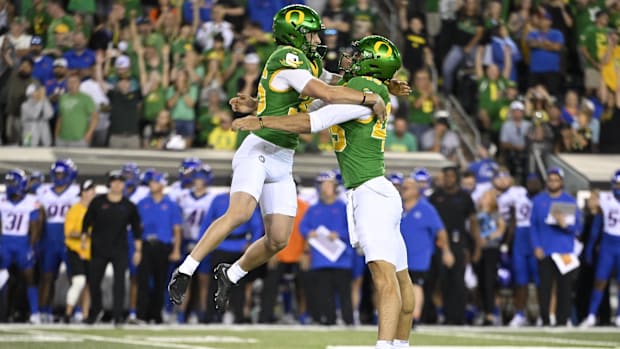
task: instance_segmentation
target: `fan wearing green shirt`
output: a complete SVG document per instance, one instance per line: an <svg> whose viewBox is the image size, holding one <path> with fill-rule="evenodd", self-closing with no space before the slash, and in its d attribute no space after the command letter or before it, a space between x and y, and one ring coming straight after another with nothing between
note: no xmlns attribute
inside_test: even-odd
<svg viewBox="0 0 620 349"><path fill-rule="evenodd" d="M386 151L395 152L413 152L417 151L417 141L414 135L408 132L408 124L406 119L398 117L394 119L393 128L391 131L388 131L386 140L385 149Z"/></svg>
<svg viewBox="0 0 620 349"><path fill-rule="evenodd" d="M46 48L51 49L62 47L70 48L70 44L64 41L71 39L71 32L75 30L75 23L72 17L67 14L63 8L61 0L49 0L47 3L47 13L51 16L52 20L47 31Z"/></svg>
<svg viewBox="0 0 620 349"><path fill-rule="evenodd" d="M505 102L504 96L507 88L512 66L510 50L506 45L504 48L505 63L504 68L501 74L498 66L492 63L488 65L485 72L483 65L484 47L479 48L476 56L475 67L478 89L478 117L483 131L493 134L497 133L501 127L502 121L500 117L500 112Z"/></svg>
<svg viewBox="0 0 620 349"><path fill-rule="evenodd" d="M599 52L604 51L607 46L607 40L609 17L608 13L604 10L598 10L595 14L595 20L594 24L587 27L579 36L579 49L584 59L584 84L588 95L594 94L600 86L601 80L601 75L600 71L601 67L600 60L598 56Z"/></svg>
<svg viewBox="0 0 620 349"><path fill-rule="evenodd" d="M56 146L63 147L88 147L92 139L98 120L97 107L91 97L79 91L80 83L80 76L76 74L71 74L67 80L67 93L61 95L59 100L58 115L55 131Z"/></svg>

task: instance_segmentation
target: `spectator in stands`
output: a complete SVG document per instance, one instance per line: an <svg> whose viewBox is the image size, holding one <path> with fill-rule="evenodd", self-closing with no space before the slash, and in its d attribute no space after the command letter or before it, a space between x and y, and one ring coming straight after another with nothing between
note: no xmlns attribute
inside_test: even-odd
<svg viewBox="0 0 620 349"><path fill-rule="evenodd" d="M138 267L138 294L137 315L139 320L148 321L153 318L156 323L162 323L161 315L163 307L165 286L170 262L177 262L180 258L180 250L182 237L181 232L183 220L180 206L162 192L167 183L167 174L156 171L149 183L150 195L138 203L138 210L142 219L143 235L142 259Z"/></svg>
<svg viewBox="0 0 620 349"><path fill-rule="evenodd" d="M202 145L207 144L208 138L210 133L217 125L214 115L228 108L223 103L224 98L223 94L219 89L209 88L203 88L202 92L200 112L201 114L196 125L198 133L198 143Z"/></svg>
<svg viewBox="0 0 620 349"><path fill-rule="evenodd" d="M217 150L222 150L233 151L236 149L237 141L237 131L232 129L232 116L230 112L223 109L213 116L215 120L219 120L219 124L210 133L208 139L207 146L212 149Z"/></svg>
<svg viewBox="0 0 620 349"><path fill-rule="evenodd" d="M282 1L278 0L258 0L254 1L247 2L247 9L248 17L251 21L256 22L261 24L263 31L270 33L272 30L273 18L276 13L282 6Z"/></svg>
<svg viewBox="0 0 620 349"><path fill-rule="evenodd" d="M88 69L92 68L95 64L95 52L87 48L88 41L83 32L78 31L73 34L73 48L63 54L68 63L68 69L71 71L75 71L81 74L83 69Z"/></svg>
<svg viewBox="0 0 620 349"><path fill-rule="evenodd" d="M45 39L47 49L57 50L57 53L59 48L67 48L71 47L71 34L69 34L75 30L75 22L73 18L66 13L61 0L47 0L47 13L51 16L51 21L48 27L46 41Z"/></svg>
<svg viewBox="0 0 620 349"><path fill-rule="evenodd" d="M142 135L143 143L143 147L147 149L158 149L160 150L165 149L166 144L172 135L174 131L173 123L170 116L170 112L164 108L159 113L154 124L150 124L145 127Z"/></svg>
<svg viewBox="0 0 620 349"><path fill-rule="evenodd" d="M20 116L22 127L21 143L25 146L40 146L48 147L52 145L52 138L49 121L53 117L54 111L52 106L45 94L45 88L36 82L27 87L26 92L27 99L22 103Z"/></svg>
<svg viewBox="0 0 620 349"><path fill-rule="evenodd" d="M29 19L30 25L35 36L44 37L46 33L48 27L51 21L51 17L46 10L46 2L42 0L33 0L31 8L22 10L22 16ZM22 2L22 6L23 4L26 2Z"/></svg>
<svg viewBox="0 0 620 349"><path fill-rule="evenodd" d="M176 132L184 138L187 147L190 147L194 139L195 127L195 112L194 108L198 95L198 86L189 84L190 74L185 68L179 71L173 86L169 87L166 95L167 101L167 106L170 110Z"/></svg>
<svg viewBox="0 0 620 349"><path fill-rule="evenodd" d="M394 118L393 129L388 131L386 140L385 149L386 151L399 152L413 152L417 151L417 141L414 135L408 132L408 127L406 118Z"/></svg>
<svg viewBox="0 0 620 349"><path fill-rule="evenodd" d="M593 118L592 115L594 111L586 107L582 107L578 114L576 119L571 126L572 126L572 138L570 151L580 153L590 153L595 152L598 148L598 141L600 134L600 126L599 121Z"/></svg>
<svg viewBox="0 0 620 349"><path fill-rule="evenodd" d="M80 77L76 74L71 74L67 80L67 93L61 95L59 100L58 115L55 131L56 146L63 147L88 147L91 141L98 122L98 115L96 111L96 106L91 97L79 91Z"/></svg>
<svg viewBox="0 0 620 349"><path fill-rule="evenodd" d="M604 10L598 10L595 15L595 21L594 25L588 26L585 31L579 34L579 50L583 58L584 72L583 79L587 95L594 95L596 91L600 86L601 82L600 66L600 53L606 45L609 20L609 14Z"/></svg>
<svg viewBox="0 0 620 349"><path fill-rule="evenodd" d="M227 49L231 46L234 38L234 34L232 26L230 23L224 20L225 11L224 7L216 3L211 10L211 20L206 22L201 25L196 34L196 42L203 52L206 52L212 49L214 45L213 39L217 33L222 36L223 40L224 48Z"/></svg>
<svg viewBox="0 0 620 349"><path fill-rule="evenodd" d="M141 147L140 136L140 125L142 97L140 91L130 91L130 80L127 78L121 78L114 87L107 92L110 108L109 147L123 149L138 149Z"/></svg>
<svg viewBox="0 0 620 349"><path fill-rule="evenodd" d="M527 134L531 126L531 121L524 120L525 114L525 107L523 103L519 101L513 101L510 106L510 118L502 125L500 135L500 147L508 168L511 173L519 182L524 179L527 161L527 150L526 146Z"/></svg>
<svg viewBox="0 0 620 349"><path fill-rule="evenodd" d="M432 126L433 121L433 117L439 107L440 100L435 90L434 84L429 73L425 68L421 70L415 71L414 76L412 93L409 98L409 131L420 141L425 132L429 130Z"/></svg>
<svg viewBox="0 0 620 349"><path fill-rule="evenodd" d="M109 86L103 79L102 74L103 52L97 53L95 67L81 69L81 73L82 81L80 85L80 91L91 97L96 106L96 111L98 115L98 120L91 144L94 147L103 147L108 145L108 130L110 126L110 120L109 116L110 106L110 101L107 93Z"/></svg>
<svg viewBox="0 0 620 349"><path fill-rule="evenodd" d="M570 126L562 119L561 112L562 114L561 107L557 101L556 103L549 108L549 120L547 124L551 130L553 135L552 144L552 152L557 153L566 149L570 149L569 140L570 142Z"/></svg>
<svg viewBox="0 0 620 349"><path fill-rule="evenodd" d="M564 174L561 168L552 168L547 171L548 178L545 191L535 197L533 201L531 220L531 240L535 256L539 262L539 270L540 282L538 292L540 312L544 326L550 326L550 303L552 290L555 290L555 295L557 300L555 313L557 324L562 326L566 325L570 315L571 296L574 271L570 271L566 273L561 273L556 263L570 264L574 258L574 240L581 232L582 227L580 211L574 198L564 190ZM553 254L559 255L559 262L551 258Z"/></svg>
<svg viewBox="0 0 620 349"><path fill-rule="evenodd" d="M323 60L324 69L331 72L336 72L339 70L339 66L341 55L343 51L339 44L338 33L337 29L326 29L324 32L324 43L326 47L326 53Z"/></svg>
<svg viewBox="0 0 620 349"><path fill-rule="evenodd" d="M135 91L139 90L138 80L133 77L131 73L132 66L130 57L125 54L117 55L118 53L112 50L108 50L106 54L104 66L102 73L106 80L108 86L114 86L120 78L125 78L130 80L130 90ZM112 59L114 59L113 70L112 69Z"/></svg>
<svg viewBox="0 0 620 349"><path fill-rule="evenodd" d="M21 144L22 128L20 116L22 102L23 103L26 99L26 90L29 85L35 82L32 76L33 60L27 57L22 59L18 67L12 71L6 87L7 99L6 112L7 116L6 123L6 132L8 143L17 144Z"/></svg>
<svg viewBox="0 0 620 349"><path fill-rule="evenodd" d="M31 40L30 47L30 56L34 63L32 77L36 79L43 85L49 80L53 78L53 65L54 59L47 55L42 55L43 48L43 44L41 36L33 36Z"/></svg>
<svg viewBox="0 0 620 349"><path fill-rule="evenodd" d="M243 62L243 69L244 73L237 81L237 89L238 93L247 95L252 96L256 96L258 83L260 79L261 71L261 67L259 66L260 60L259 56L255 53L249 53L245 55Z"/></svg>
<svg viewBox="0 0 620 349"><path fill-rule="evenodd" d="M405 7L399 8L400 27L403 32L406 42L405 49L403 53L403 64L406 69L413 73L416 73L428 66L434 66L432 53L425 30L423 21L420 15L416 15L408 16ZM413 83L415 85L415 79Z"/></svg>
<svg viewBox="0 0 620 349"><path fill-rule="evenodd" d="M579 98L578 93L574 90L568 90L565 95L564 102L561 112L562 120L566 123L570 125L576 120L579 110ZM600 85L600 78L599 80L599 87Z"/></svg>
<svg viewBox="0 0 620 349"><path fill-rule="evenodd" d="M601 127L601 135L600 139L601 147L601 152L606 153L620 153L620 137L617 136L617 130L620 129L620 89L617 88L612 98L614 100L615 104L612 110L611 118L602 120ZM615 65L616 79L617 86L620 86L620 67Z"/></svg>
<svg viewBox="0 0 620 349"><path fill-rule="evenodd" d="M426 151L438 152L450 159L456 160L457 152L460 145L460 141L458 135L450 129L449 112L445 110L438 110L435 114L435 118L433 128L428 130L423 134L421 142L421 148Z"/></svg>
<svg viewBox="0 0 620 349"><path fill-rule="evenodd" d="M144 50L136 47L139 70L139 76L141 93L144 99L143 106L144 125L140 128L142 129L147 125L153 126L160 112L166 108L166 92L169 86L169 62L170 46L164 45L162 50L163 64L163 72L159 72L155 70L148 72L145 65L144 58Z"/></svg>
<svg viewBox="0 0 620 349"><path fill-rule="evenodd" d="M528 153L532 154L532 151L537 150L541 151L543 158L554 151L554 136L553 131L549 124L549 122L542 119L540 114L534 116L532 122L532 126L527 133ZM534 168L532 163L530 162L529 170L530 169Z"/></svg>
<svg viewBox="0 0 620 349"><path fill-rule="evenodd" d="M495 324L497 320L494 314L496 294L497 290L496 283L498 273L497 269L500 258L500 251L499 247L505 233L507 225L498 210L497 196L493 190L489 190L484 193L480 199L479 204L480 209L477 215L478 222L480 229L480 233L483 243L482 253L480 261L477 266L477 275L479 279L479 287L483 307L484 317L483 325L491 325Z"/></svg>
<svg viewBox="0 0 620 349"><path fill-rule="evenodd" d="M26 19L22 17L15 17L11 22L8 32L0 37L0 46L4 45L4 40L7 40L14 50L15 56L18 60L30 53L30 48L31 44L32 36L26 33L28 23Z"/></svg>
<svg viewBox="0 0 620 349"><path fill-rule="evenodd" d="M454 84L454 76L459 66L466 60L473 61L476 53L476 48L483 36L483 21L478 12L478 4L477 0L465 0L457 15L456 22L456 31L453 38L451 47L443 62L443 92L449 95L453 92Z"/></svg>
<svg viewBox="0 0 620 349"><path fill-rule="evenodd" d="M491 37L490 50L492 62L497 65L502 73L506 68L507 64L510 63L511 68L507 77L505 78L517 83L517 65L521 60L521 54L519 48L510 36L507 28L503 23L494 27L491 32Z"/></svg>
<svg viewBox="0 0 620 349"><path fill-rule="evenodd" d="M351 272L353 260L353 250L350 245L347 224L346 205L338 197L338 182L333 172L323 172L316 178L316 185L319 192L319 202L309 207L300 224L300 231L310 246L310 270L313 282L312 292L316 307L313 317L316 322L325 325L334 325L336 321L336 314L335 295L340 301L342 319L348 325L353 325L353 315L351 299ZM333 251L336 243L344 246L339 255L327 255L322 248L326 248Z"/></svg>
<svg viewBox="0 0 620 349"><path fill-rule="evenodd" d="M53 61L53 65L52 76L47 79L44 83L46 87L46 93L55 109L57 111L59 99L61 95L65 93L67 89L67 75L68 71L67 68L68 64L65 58L58 58Z"/></svg>
<svg viewBox="0 0 620 349"><path fill-rule="evenodd" d="M351 40L358 40L365 36L365 33L372 34L374 31L376 20L379 14L376 8L370 4L370 0L359 0L354 2L348 9L348 11L352 18L352 23L353 25L351 35Z"/></svg>
<svg viewBox="0 0 620 349"><path fill-rule="evenodd" d="M561 31L552 28L552 14L545 12L539 15L540 28L530 33L527 38L527 44L531 51L530 64L530 86L542 85L545 86L551 95L558 96L563 86L563 82L564 78L561 73L560 56L565 40L564 36Z"/></svg>
<svg viewBox="0 0 620 349"><path fill-rule="evenodd" d="M506 104L505 93L512 68L512 63L510 49L508 46L503 46L505 59L504 68L500 73L499 67L492 63L488 65L485 72L483 65L484 47L478 47L476 56L475 67L478 89L478 118L481 130L488 137L493 140L497 140L497 136L502 124L502 120L500 114L502 107Z"/></svg>
<svg viewBox="0 0 620 349"><path fill-rule="evenodd" d="M343 7L343 0L328 0L326 5L321 14L323 23L327 29L337 29L340 46L346 46L350 41L352 18L351 14Z"/></svg>

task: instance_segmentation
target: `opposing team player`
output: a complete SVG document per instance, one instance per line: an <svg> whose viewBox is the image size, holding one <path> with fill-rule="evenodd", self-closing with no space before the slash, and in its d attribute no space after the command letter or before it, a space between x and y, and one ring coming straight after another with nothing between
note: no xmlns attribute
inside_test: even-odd
<svg viewBox="0 0 620 349"><path fill-rule="evenodd" d="M329 105L313 112L284 116L270 117L265 115L234 120L233 128L252 131L268 128L296 133L316 132L330 127L337 158L348 193L349 230L352 244L363 249L378 297L379 323L377 349L410 347L408 340L412 322L413 302L413 287L407 268L407 251L399 228L402 210L400 195L393 185L385 178L384 149L386 134L386 122L366 107L358 105ZM400 54L392 42L380 36L368 36L353 44L356 50L350 70L354 76L346 86L381 97L389 106L389 94L384 82L390 79L401 65Z"/></svg>
<svg viewBox="0 0 620 349"><path fill-rule="evenodd" d="M27 186L28 178L23 170L15 169L8 172L5 177L6 193L0 196L0 206L2 234L0 238L0 269L8 269L11 265L15 264L24 277L27 284L27 296L30 307L30 322L37 324L41 322L39 313L38 298L38 290L34 282L34 258L33 246L38 240L40 236L40 225L38 221L41 217L40 206L35 196L27 193Z"/></svg>
<svg viewBox="0 0 620 349"><path fill-rule="evenodd" d="M172 200L178 203L181 196L192 188L194 175L202 166L202 163L200 159L193 157L183 159L178 170L178 180L172 183L168 195Z"/></svg>
<svg viewBox="0 0 620 349"><path fill-rule="evenodd" d="M542 189L542 184L537 174L532 174L528 176L525 190L519 187L512 192L514 196L510 201L512 202L515 225L511 248L512 254L511 258L513 283L515 290L514 298L515 314L509 325L512 327L519 327L525 325L527 321L525 312L528 295L528 283L538 284L538 263L533 253L531 244L530 231L530 222L532 210L532 200Z"/></svg>
<svg viewBox="0 0 620 349"><path fill-rule="evenodd" d="M189 254L195 246L199 239L201 223L205 214L207 213L216 194L208 189L213 179L213 175L211 167L207 165L203 165L199 170L195 171L193 178L193 186L190 190L183 192L178 201L183 213L183 231L182 254L185 256ZM199 300L195 303L198 307L199 312L198 317L203 320L206 312L208 285L211 272L211 266L207 258L204 259L198 269L199 278L197 288L198 292L198 296L193 298ZM189 296L181 305L180 311L177 315L177 321L184 324L187 313Z"/></svg>
<svg viewBox="0 0 620 349"><path fill-rule="evenodd" d="M121 167L121 174L125 179L124 196L136 205L150 193L148 182L145 185L141 180L141 176L139 167L136 163L130 162ZM129 289L129 310L128 323L137 323L137 315L136 311L138 290L137 275L137 266L134 262L133 256L134 256L135 249L133 233L130 230L127 235L129 244L129 257L128 266L130 278Z"/></svg>
<svg viewBox="0 0 620 349"><path fill-rule="evenodd" d="M620 169L614 173L611 182L611 192L606 192L598 194L599 207L600 211L595 217L585 252L586 261L591 264L593 260L594 247L600 236L601 229L603 232L601 239L596 267L594 288L591 295L589 309L589 315L581 324L582 327L591 327L596 325L596 314L601 303L606 285L612 274L615 269L617 279L620 281ZM620 307L615 320L615 325L620 327Z"/></svg>
<svg viewBox="0 0 620 349"><path fill-rule="evenodd" d="M299 142L297 134L269 129L257 130L245 138L233 160L233 178L231 188L230 206L226 213L211 225L188 257L173 275L169 287L169 291L172 301L177 304L181 303L191 277L203 258L211 251L234 229L250 218L259 202L264 218L266 234L250 246L242 257L231 266L223 265L215 271L219 287L216 296L216 306L221 312L226 307L229 289L251 270L265 263L286 245L292 230L297 205L296 190L292 174L294 150ZM387 117L385 100L377 95L340 86L331 86L318 79L319 68L307 55L314 56L320 42L319 33L323 28L319 14L309 7L302 5L293 5L282 8L274 17L273 28L274 38L279 46L269 58L261 75L258 88L257 115L286 115L305 110L313 97L332 103L343 103L360 104L372 107L382 120Z"/></svg>
<svg viewBox="0 0 620 349"><path fill-rule="evenodd" d="M50 171L50 178L51 184L41 186L37 193L38 200L45 209L45 221L41 247L41 261L40 265L42 276L40 283L40 306L44 322L51 322L51 301L53 297L53 286L59 270L60 264L66 257L64 226L66 214L71 207L79 201L79 187L73 183L77 176L77 168L71 159L61 159L52 164Z"/></svg>

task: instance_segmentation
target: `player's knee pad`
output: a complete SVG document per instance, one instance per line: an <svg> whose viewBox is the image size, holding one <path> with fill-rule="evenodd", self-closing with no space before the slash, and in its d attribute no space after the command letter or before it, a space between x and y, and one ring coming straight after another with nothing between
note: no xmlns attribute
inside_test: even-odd
<svg viewBox="0 0 620 349"><path fill-rule="evenodd" d="M83 275L78 275L71 278L71 286L67 293L66 301L68 305L73 306L77 303L80 295L86 284L86 277Z"/></svg>

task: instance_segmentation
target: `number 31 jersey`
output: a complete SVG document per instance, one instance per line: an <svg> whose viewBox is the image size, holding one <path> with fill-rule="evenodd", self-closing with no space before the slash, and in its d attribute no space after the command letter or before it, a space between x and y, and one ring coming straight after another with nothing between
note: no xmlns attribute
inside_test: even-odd
<svg viewBox="0 0 620 349"><path fill-rule="evenodd" d="M34 195L26 194L22 200L18 202L12 202L7 199L5 195L0 195L0 207L2 227L2 235L9 236L27 236L29 232L30 222L38 218L38 212L40 205Z"/></svg>
<svg viewBox="0 0 620 349"><path fill-rule="evenodd" d="M614 236L620 237L620 202L616 199L612 193L606 192L604 193L600 193L600 206L603 213L604 219L604 232Z"/></svg>

